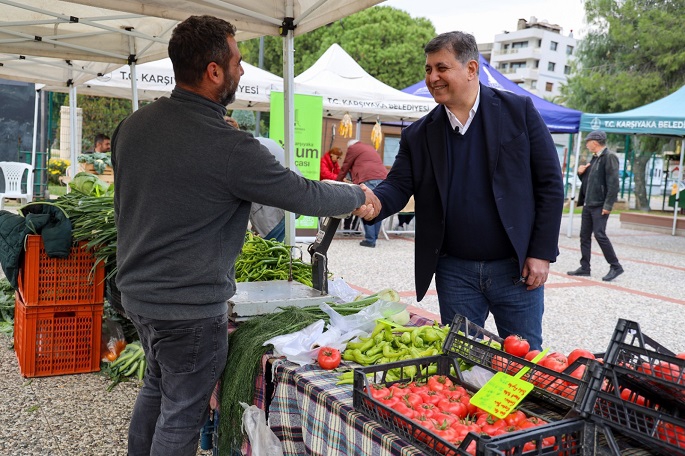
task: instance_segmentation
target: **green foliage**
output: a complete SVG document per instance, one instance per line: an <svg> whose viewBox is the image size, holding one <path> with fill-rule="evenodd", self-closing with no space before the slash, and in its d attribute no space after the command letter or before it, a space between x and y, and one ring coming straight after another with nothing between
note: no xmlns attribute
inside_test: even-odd
<svg viewBox="0 0 685 456"><path fill-rule="evenodd" d="M131 100L113 98L78 95L77 106L82 109L83 115L82 138L82 152L92 151L94 147L94 139L97 134L104 133L110 137L120 122L132 113L132 104ZM69 106L69 96L64 99L64 105Z"/></svg>
<svg viewBox="0 0 685 456"><path fill-rule="evenodd" d="M363 10L345 18L296 37L295 42L296 57L295 62L295 74L299 74L311 66L332 44L337 43L372 76L393 87L401 89L415 83L424 77L425 58L422 47L435 36L435 28L427 18L413 19L407 12L384 6L377 6ZM278 75L282 75L282 37L264 37L264 69ZM256 65L258 61L259 39L253 39L239 44L244 60Z"/></svg>
<svg viewBox="0 0 685 456"><path fill-rule="evenodd" d="M241 130L246 131L254 131L256 125L256 121L255 117L254 112L245 110L234 110L231 116L235 119L239 126Z"/></svg>
<svg viewBox="0 0 685 456"><path fill-rule="evenodd" d="M48 183L58 185L60 184L59 177L65 175L67 169L70 165L70 160L64 159L59 159L53 158L48 161Z"/></svg>
<svg viewBox="0 0 685 456"><path fill-rule="evenodd" d="M639 107L669 95L685 84L685 34L680 24L685 14L685 0L586 0L585 7L589 32L578 48L577 59L574 70L562 92L569 106L584 112L605 113L619 112ZM649 211L645 183L645 164L653 152L660 151L668 139L639 137L633 144L635 151L634 171L635 175L637 207Z"/></svg>

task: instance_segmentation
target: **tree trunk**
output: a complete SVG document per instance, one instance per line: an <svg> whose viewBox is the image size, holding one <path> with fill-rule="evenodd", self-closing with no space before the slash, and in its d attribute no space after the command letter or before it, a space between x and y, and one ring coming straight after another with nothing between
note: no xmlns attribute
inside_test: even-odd
<svg viewBox="0 0 685 456"><path fill-rule="evenodd" d="M651 158L652 153L642 151L640 152L636 151L632 169L634 177L635 187L636 209L642 211L648 212L651 210L649 198L647 195L647 185L646 166Z"/></svg>

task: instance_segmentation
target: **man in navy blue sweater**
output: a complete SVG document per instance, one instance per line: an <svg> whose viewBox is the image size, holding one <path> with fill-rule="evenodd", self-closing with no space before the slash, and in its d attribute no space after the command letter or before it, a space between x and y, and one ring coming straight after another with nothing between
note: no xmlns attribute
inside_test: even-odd
<svg viewBox="0 0 685 456"><path fill-rule="evenodd" d="M418 299L422 300L434 275L443 323L451 323L457 313L482 326L492 312L500 337L517 334L528 339L532 348L540 350L542 342L542 317L544 309L544 285L548 277L550 262L556 261L558 240L563 202L563 183L557 152L549 131L529 98L489 88L478 83L479 55L474 36L460 32L440 34L426 45L426 85L439 106L403 131L396 160L386 179L374 191L382 206L378 220L401 211L413 193L415 197L416 234L415 275Z"/></svg>

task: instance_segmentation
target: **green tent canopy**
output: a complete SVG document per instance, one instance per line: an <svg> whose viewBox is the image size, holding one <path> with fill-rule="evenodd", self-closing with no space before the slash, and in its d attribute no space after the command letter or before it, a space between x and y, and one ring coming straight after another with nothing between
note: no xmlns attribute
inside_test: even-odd
<svg viewBox="0 0 685 456"><path fill-rule="evenodd" d="M627 111L608 114L602 114L582 113L580 127L580 131L601 130L609 133L676 136L685 137L685 85L672 94L649 104Z"/></svg>

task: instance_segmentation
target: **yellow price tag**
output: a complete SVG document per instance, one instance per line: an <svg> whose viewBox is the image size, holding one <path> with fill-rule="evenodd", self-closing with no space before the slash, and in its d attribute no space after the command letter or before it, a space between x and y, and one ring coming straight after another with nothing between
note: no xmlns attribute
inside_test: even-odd
<svg viewBox="0 0 685 456"><path fill-rule="evenodd" d="M480 408L501 419L505 417L512 412L525 397L534 389L534 385L520 378L530 369L524 366L514 377L504 372L498 372L471 398L470 402ZM531 362L536 363L545 356L549 349L546 349L536 356Z"/></svg>

